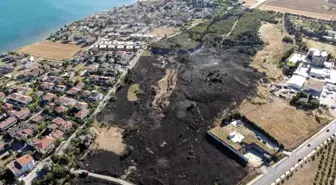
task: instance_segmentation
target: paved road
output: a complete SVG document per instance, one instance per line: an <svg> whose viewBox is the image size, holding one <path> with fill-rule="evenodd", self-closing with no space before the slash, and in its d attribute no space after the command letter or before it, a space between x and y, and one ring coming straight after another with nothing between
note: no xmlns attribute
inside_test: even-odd
<svg viewBox="0 0 336 185"><path fill-rule="evenodd" d="M322 129L315 135L313 136L300 146L291 153L291 155L283 160L275 166L273 167L268 167L265 169L268 171L257 179L248 184L255 185L269 185L276 181L278 178L291 168L297 163L299 159L303 159L305 157L320 145L334 134L336 133L336 120L335 120ZM328 132L325 130L329 129L330 131ZM308 147L308 144L310 144L310 147Z"/></svg>
<svg viewBox="0 0 336 185"><path fill-rule="evenodd" d="M131 183L121 179L116 178L109 176L102 175L89 172L88 175L88 176L101 179L109 181L122 185L135 185ZM70 173L79 174L80 174L86 171L87 170L75 170L77 171L73 171Z"/></svg>

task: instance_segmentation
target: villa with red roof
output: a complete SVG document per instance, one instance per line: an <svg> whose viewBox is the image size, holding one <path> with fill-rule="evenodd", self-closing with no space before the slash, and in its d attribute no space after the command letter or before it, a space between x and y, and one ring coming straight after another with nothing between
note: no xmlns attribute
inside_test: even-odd
<svg viewBox="0 0 336 185"><path fill-rule="evenodd" d="M24 155L19 158L13 161L12 161L7 165L8 169L10 169L15 176L19 176L25 173L30 171L34 168L36 164L32 156L28 155Z"/></svg>

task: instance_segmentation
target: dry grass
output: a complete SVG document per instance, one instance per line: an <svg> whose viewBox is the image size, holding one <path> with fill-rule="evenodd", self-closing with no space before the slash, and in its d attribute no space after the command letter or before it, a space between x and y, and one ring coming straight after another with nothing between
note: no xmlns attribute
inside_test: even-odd
<svg viewBox="0 0 336 185"><path fill-rule="evenodd" d="M20 52L31 55L48 59L55 60L63 60L68 59L72 57L80 51L81 51L81 47L75 44L64 44L56 42L46 41L42 41L24 47L18 50L18 52Z"/></svg>
<svg viewBox="0 0 336 185"><path fill-rule="evenodd" d="M298 110L291 106L285 101L276 97L272 97L274 101L260 105L253 104L249 102L245 101L240 107L240 111L242 115L245 115L248 119L252 121L262 128L267 132L274 137L288 149L291 150L295 148L305 140L316 132L323 124L318 124L313 115L309 115L305 112L301 110Z"/></svg>
<svg viewBox="0 0 336 185"><path fill-rule="evenodd" d="M95 142L91 147L92 150L103 150L113 152L116 154L120 155L124 150L126 146L123 141L123 135L122 135L124 130L120 128L117 127L101 128L92 127L91 129L95 131L97 135Z"/></svg>
<svg viewBox="0 0 336 185"><path fill-rule="evenodd" d="M305 39L305 37L303 41L307 44L307 46L310 48L319 48L323 49L329 53L333 54L331 55L336 55L336 46L330 44L324 43L317 41L309 39Z"/></svg>
<svg viewBox="0 0 336 185"><path fill-rule="evenodd" d="M264 48L256 54L253 61L250 65L251 67L256 69L260 72L265 72L266 74L271 80L276 81L280 80L283 76L282 71L278 66L278 62L282 59L281 58L286 51L286 48L289 48L289 45L282 42L283 37L287 34L282 33L278 27L277 25L273 24L266 23L261 26L261 27L259 31L262 39L266 44Z"/></svg>
<svg viewBox="0 0 336 185"><path fill-rule="evenodd" d="M129 88L127 96L128 100L129 101L134 102L132 101L137 101L138 99L138 93L140 93L140 91L139 84L132 84L134 85L130 86L130 88Z"/></svg>
<svg viewBox="0 0 336 185"><path fill-rule="evenodd" d="M176 69L167 69L166 72L165 76L158 82L156 89L156 95L152 103L155 106L167 107L169 104L169 100L170 96L175 88L177 80L177 73Z"/></svg>
<svg viewBox="0 0 336 185"><path fill-rule="evenodd" d="M168 36L173 34L179 31L179 29L178 28L170 27L158 27L160 28L156 28L149 34L152 35L160 37Z"/></svg>

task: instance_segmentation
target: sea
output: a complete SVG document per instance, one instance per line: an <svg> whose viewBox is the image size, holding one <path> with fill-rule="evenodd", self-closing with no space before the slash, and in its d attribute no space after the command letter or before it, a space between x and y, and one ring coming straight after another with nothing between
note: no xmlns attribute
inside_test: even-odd
<svg viewBox="0 0 336 185"><path fill-rule="evenodd" d="M53 32L57 31L60 27L70 23L76 20L80 20L92 14L97 13L120 6L130 4L136 2L136 0L0 0L0 54L6 52L7 52L44 39L48 37Z"/></svg>

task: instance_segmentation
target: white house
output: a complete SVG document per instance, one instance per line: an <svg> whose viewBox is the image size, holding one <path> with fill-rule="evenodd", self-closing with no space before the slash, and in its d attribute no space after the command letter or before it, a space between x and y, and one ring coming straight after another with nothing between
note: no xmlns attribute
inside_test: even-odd
<svg viewBox="0 0 336 185"><path fill-rule="evenodd" d="M32 156L28 155L25 155L15 160L10 162L7 166L12 172L15 176L19 176L33 169L35 166L36 165L34 160Z"/></svg>

